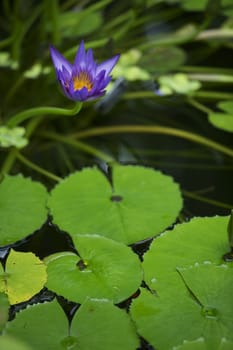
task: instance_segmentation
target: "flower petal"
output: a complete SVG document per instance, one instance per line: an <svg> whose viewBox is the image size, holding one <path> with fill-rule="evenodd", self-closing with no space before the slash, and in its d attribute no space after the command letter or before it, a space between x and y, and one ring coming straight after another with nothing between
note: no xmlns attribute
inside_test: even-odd
<svg viewBox="0 0 233 350"><path fill-rule="evenodd" d="M103 62L97 66L96 74L98 75L101 71L105 70L105 77L111 72L113 68L116 64L120 56L121 55L117 55L113 57L112 58L107 60Z"/></svg>
<svg viewBox="0 0 233 350"><path fill-rule="evenodd" d="M72 66L58 51L52 46L50 46L50 52L51 56L54 66L57 71L62 71L64 66L69 75L71 75L72 70Z"/></svg>
<svg viewBox="0 0 233 350"><path fill-rule="evenodd" d="M77 53L75 57L74 65L77 69L81 70L85 68L86 66L86 56L84 44L84 41L82 40L79 46Z"/></svg>

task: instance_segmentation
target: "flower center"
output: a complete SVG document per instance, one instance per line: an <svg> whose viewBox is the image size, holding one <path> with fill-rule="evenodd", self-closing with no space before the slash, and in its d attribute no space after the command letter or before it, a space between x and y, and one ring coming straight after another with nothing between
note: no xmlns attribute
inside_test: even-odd
<svg viewBox="0 0 233 350"><path fill-rule="evenodd" d="M86 87L89 92L92 89L93 85L93 83L91 81L91 79L88 73L84 71L81 71L78 75L73 78L73 83L74 91L79 90L80 90L84 87Z"/></svg>

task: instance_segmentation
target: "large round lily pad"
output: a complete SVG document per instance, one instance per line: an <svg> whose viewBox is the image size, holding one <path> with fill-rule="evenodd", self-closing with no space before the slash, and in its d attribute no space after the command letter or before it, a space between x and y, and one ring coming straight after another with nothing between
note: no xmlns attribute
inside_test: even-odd
<svg viewBox="0 0 233 350"><path fill-rule="evenodd" d="M112 186L102 172L96 168L88 168L71 175L57 185L52 192L48 202L54 222L63 230L67 231L70 235L83 234L100 234L115 240L130 244L158 234L174 222L180 211L182 206L182 201L178 185L174 182L172 178L152 169L138 166L115 166L113 169L112 180Z"/></svg>
<svg viewBox="0 0 233 350"><path fill-rule="evenodd" d="M176 296L173 292L157 296L143 289L140 296L132 302L131 311L131 315L136 324L138 332L142 336L157 349L170 349L180 344L185 340L190 341L195 340L201 337L205 338L206 350L219 350L223 337L232 342L233 338L232 330L233 328L233 297L232 299L233 287L232 268L225 265L217 266L211 263L204 263L202 264L196 264L187 268L179 269L179 277L181 281L180 291L176 290ZM169 288L168 282L167 288Z"/></svg>
<svg viewBox="0 0 233 350"><path fill-rule="evenodd" d="M16 176L6 176L0 184L0 246L7 245L19 240L32 233L42 225L46 219L47 215L46 203L47 197L47 191L43 185L28 178L24 178L21 174Z"/></svg>
<svg viewBox="0 0 233 350"><path fill-rule="evenodd" d="M30 306L23 310L17 313L15 319L12 321L7 323L4 334L14 337L30 345L33 350L40 350L44 349L53 350L63 350L68 348L63 347L62 342L68 335L68 321L64 312L55 299L51 302L47 302Z"/></svg>
<svg viewBox="0 0 233 350"><path fill-rule="evenodd" d="M224 261L222 256L230 250L227 235L227 228L229 217L208 217L204 218L193 218L190 222L177 225L172 231L167 231L153 241L148 252L145 253L143 265L146 284L152 289L156 291L159 295L164 294L175 294L177 289L182 291L182 281L177 270L178 267L185 267L193 264L208 261L214 262L221 265Z"/></svg>
<svg viewBox="0 0 233 350"><path fill-rule="evenodd" d="M139 287L143 278L141 264L137 255L133 253L131 249L123 244L98 235L79 235L74 238L75 245L79 253L80 257L71 252L65 252L54 254L45 259L47 266L48 280L46 284L47 288L68 299L76 302L81 303L88 297L101 299L105 298L117 303L131 296Z"/></svg>
<svg viewBox="0 0 233 350"><path fill-rule="evenodd" d="M70 332L71 336L76 337L78 346L77 349L84 350L91 350L89 349L98 350L108 349L115 350L136 350L139 346L139 339L132 321L127 313L115 306L108 300L99 300L86 299L86 300L77 311L72 321Z"/></svg>
<svg viewBox="0 0 233 350"><path fill-rule="evenodd" d="M68 321L64 312L56 299L51 302L47 302L30 306L16 314L16 318L7 324L2 339L6 339L6 336L12 336L30 345L33 350L91 350L89 349L98 350L106 349L117 350L135 350L139 344L138 336L129 316L124 310L119 309L110 302L106 300L93 300L87 299L76 312L69 328Z"/></svg>

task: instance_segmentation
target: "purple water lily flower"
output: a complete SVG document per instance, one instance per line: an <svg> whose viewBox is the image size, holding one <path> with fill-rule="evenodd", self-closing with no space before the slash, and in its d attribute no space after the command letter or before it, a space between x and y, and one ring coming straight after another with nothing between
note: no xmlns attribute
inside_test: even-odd
<svg viewBox="0 0 233 350"><path fill-rule="evenodd" d="M69 62L52 46L50 48L50 52L55 69L57 78L66 96L72 100L79 101L84 101L94 99L100 96L104 95L106 86L107 86L111 79L110 73L117 62L119 58L119 54L99 64L94 61L92 49L88 49L85 53L84 41L82 41L79 47L75 58L74 65Z"/></svg>

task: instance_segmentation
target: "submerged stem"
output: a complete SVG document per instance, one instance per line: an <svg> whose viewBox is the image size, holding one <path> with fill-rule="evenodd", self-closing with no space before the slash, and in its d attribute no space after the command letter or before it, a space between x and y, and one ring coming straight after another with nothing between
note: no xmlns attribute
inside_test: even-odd
<svg viewBox="0 0 233 350"><path fill-rule="evenodd" d="M213 141L200 135L183 130L168 127L153 125L146 125L148 126L140 125L121 125L117 126L102 127L95 128L84 131L78 132L69 136L74 138L81 139L94 136L98 136L102 135L120 133L139 133L164 134L178 137L183 138L196 143L204 145L227 155L233 157L233 150L219 143Z"/></svg>
<svg viewBox="0 0 233 350"><path fill-rule="evenodd" d="M94 156L95 156L108 163L110 162L114 162L114 159L110 156L106 154L87 144L80 141L75 140L70 137L63 136L52 132L42 132L39 134L43 137L47 137L46 138L62 142L63 143L68 144L76 148Z"/></svg>
<svg viewBox="0 0 233 350"><path fill-rule="evenodd" d="M61 181L61 178L39 166L32 162L21 154L20 152L17 152L16 155L17 158L24 164L30 168L43 175L57 182Z"/></svg>

